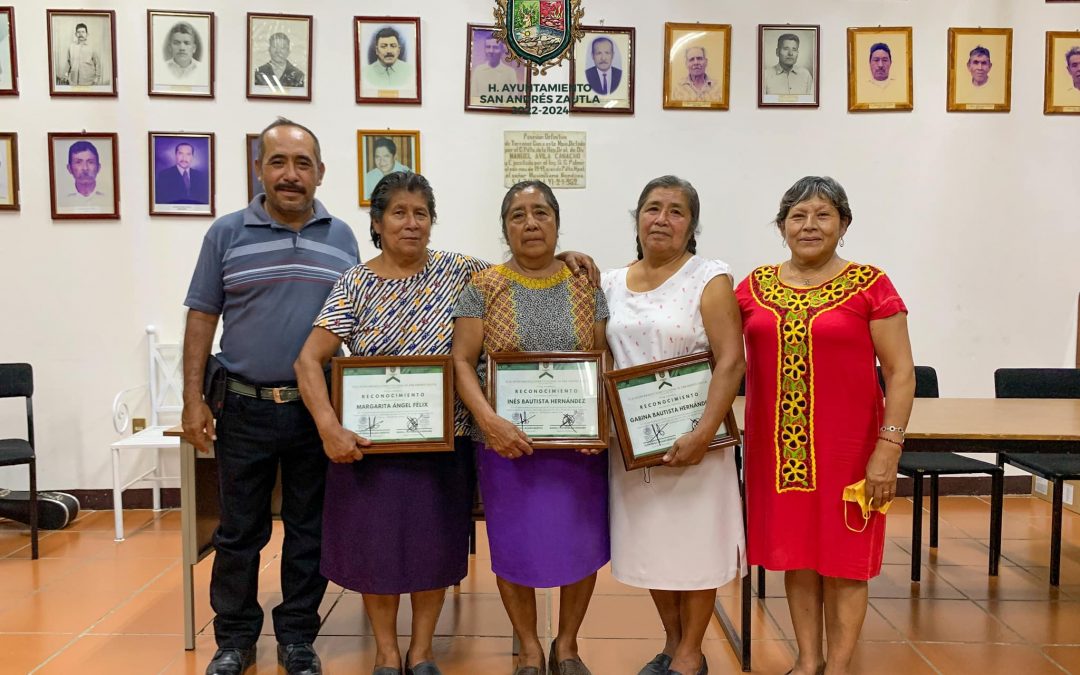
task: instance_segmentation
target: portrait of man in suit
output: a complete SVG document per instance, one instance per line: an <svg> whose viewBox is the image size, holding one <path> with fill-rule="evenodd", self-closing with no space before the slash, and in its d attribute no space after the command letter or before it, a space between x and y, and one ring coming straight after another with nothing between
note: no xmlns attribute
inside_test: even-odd
<svg viewBox="0 0 1080 675"><path fill-rule="evenodd" d="M288 60L291 49L290 37L281 31L270 35L268 45L269 61L256 69L254 75L254 84L268 86L275 90L279 90L285 87L305 87L305 73Z"/></svg>
<svg viewBox="0 0 1080 675"><path fill-rule="evenodd" d="M622 70L613 66L616 53L615 43L608 37L601 36L594 39L591 44L591 52L594 65L586 70L586 80L593 93L602 96L608 96L618 89L622 79Z"/></svg>
<svg viewBox="0 0 1080 675"><path fill-rule="evenodd" d="M175 145L173 152L174 164L157 172L155 180L155 204L209 204L209 181L207 172L195 168L196 156L195 146L190 142L182 141Z"/></svg>

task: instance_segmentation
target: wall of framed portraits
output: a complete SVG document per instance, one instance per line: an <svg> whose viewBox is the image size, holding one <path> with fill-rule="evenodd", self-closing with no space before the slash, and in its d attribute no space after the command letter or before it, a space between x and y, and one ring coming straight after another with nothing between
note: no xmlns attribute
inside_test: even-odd
<svg viewBox="0 0 1080 675"><path fill-rule="evenodd" d="M17 71L0 58L0 317L0 360L33 363L41 485L46 488L103 488L109 485L110 405L117 391L146 382L145 325L158 325L163 342L180 339L184 318L183 301L200 244L212 218L244 207L254 186L249 162L258 139L248 138L280 114L312 127L320 136L327 173L318 195L330 211L353 225L365 257L372 255L364 191L386 160L422 170L435 188L439 217L431 244L499 260L505 255L497 218L503 193L503 132L546 130L586 132L586 188L556 191L562 207L561 246L590 253L604 269L624 264L635 255L630 216L641 187L654 176L673 172L695 183L702 197L700 252L730 262L739 280L755 266L787 258L771 221L783 191L805 174L830 174L846 185L855 215L842 256L880 266L890 274L908 304L916 360L937 367L945 396L990 396L995 367L1073 365L1080 237L1076 213L1076 146L1080 115L1043 113L1048 107L1066 111L1071 80L1063 57L1074 39L1080 3L985 0L957 3L873 0L635 3L583 0L590 41L611 34L603 49L579 49L577 61L531 79L487 51L494 0L394 3L395 18L354 21L357 4L334 0L303 6L283 0L205 3L169 10L167 3L93 1L93 9L47 17L48 4L18 0L14 5ZM975 28L1011 30L988 34L994 100L978 101L975 79L955 50L982 44ZM476 82L532 88L535 115L508 114L505 103L484 100ZM567 105L536 86L568 84L573 67L575 83L609 88L603 98ZM68 165L89 152L103 166L88 197ZM413 61L407 73L397 74L378 38L383 21L400 29L396 66ZM21 409L0 405L0 430L22 427ZM891 72L871 60L880 41L890 45ZM172 27L182 20L195 28L171 47ZM86 42L78 42L79 12L91 14ZM0 487L19 487L23 477L0 473ZM198 83L184 84L187 73L204 70ZM1047 32L1057 32L1048 61ZM312 21L281 16L312 12ZM396 141L390 160L383 136ZM19 172L4 169L16 156Z"/></svg>

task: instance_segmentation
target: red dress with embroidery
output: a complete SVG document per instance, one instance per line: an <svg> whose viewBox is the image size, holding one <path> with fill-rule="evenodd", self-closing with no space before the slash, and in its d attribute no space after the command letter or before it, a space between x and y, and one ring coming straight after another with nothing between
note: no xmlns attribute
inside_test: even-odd
<svg viewBox="0 0 1080 675"><path fill-rule="evenodd" d="M745 431L748 532L748 563L774 570L812 569L825 576L866 580L880 573L884 543L885 517L873 511L864 531L854 533L845 524L845 514L855 530L864 526L859 506L842 501L843 488L864 478L866 464L874 448L883 416L883 399L876 375L876 360L869 323L908 310L882 270L849 262L838 276L820 285L808 288L790 287L779 280L778 266L759 267L735 290L743 318L747 355Z"/></svg>

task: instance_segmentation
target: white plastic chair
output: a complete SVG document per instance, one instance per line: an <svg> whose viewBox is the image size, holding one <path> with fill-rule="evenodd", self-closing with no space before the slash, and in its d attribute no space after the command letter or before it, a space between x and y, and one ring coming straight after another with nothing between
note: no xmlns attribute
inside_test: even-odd
<svg viewBox="0 0 1080 675"><path fill-rule="evenodd" d="M125 396L148 387L151 407L149 427L112 443L113 502L115 533L115 541L124 540L122 492L136 483L152 482L153 510L161 510L161 483L168 481L178 482L178 476L165 476L163 470L164 450L179 447L180 438L163 436L163 432L175 425L182 410L182 345L158 343L157 329L151 325L146 328L148 347L149 383L118 392L113 403L113 422L117 432L122 434L128 431L132 419ZM154 466L123 484L120 459L122 450L155 450ZM163 416L174 421L161 420Z"/></svg>

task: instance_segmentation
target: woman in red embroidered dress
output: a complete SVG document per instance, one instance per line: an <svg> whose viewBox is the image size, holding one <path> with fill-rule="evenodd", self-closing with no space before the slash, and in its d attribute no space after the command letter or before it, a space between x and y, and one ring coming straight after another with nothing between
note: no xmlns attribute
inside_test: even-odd
<svg viewBox="0 0 1080 675"><path fill-rule="evenodd" d="M879 506L895 496L897 467L914 392L914 371L906 320L907 308L881 269L843 260L836 252L853 218L844 189L830 177L805 177L784 193L775 222L792 257L782 264L758 267L736 290L742 313L747 350L746 459L749 563L785 572L785 587L799 651L792 673L798 675L847 674L867 608L867 581L880 572L885 534L885 516L874 511L865 526L859 506L842 500L844 486L866 479L866 499ZM875 370L875 356L881 364L889 396L883 401ZM821 647L823 629L828 641L827 663Z"/></svg>

